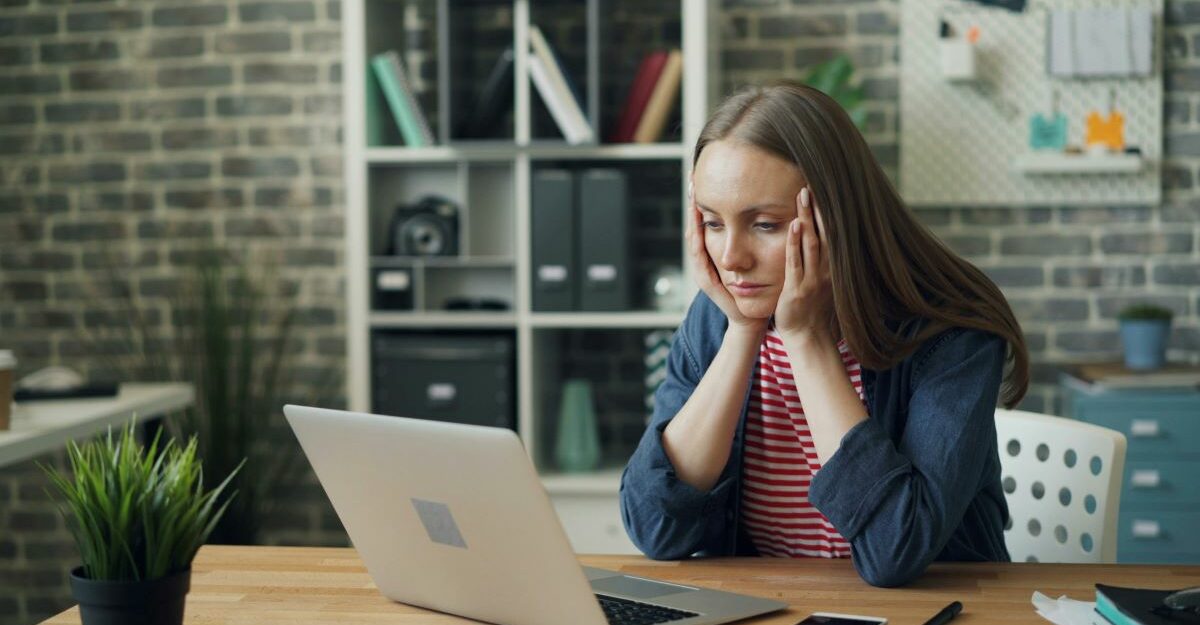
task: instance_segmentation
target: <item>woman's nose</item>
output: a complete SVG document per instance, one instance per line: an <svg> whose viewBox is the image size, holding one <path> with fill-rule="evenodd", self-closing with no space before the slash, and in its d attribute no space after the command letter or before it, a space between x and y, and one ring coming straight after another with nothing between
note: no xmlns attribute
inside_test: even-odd
<svg viewBox="0 0 1200 625"><path fill-rule="evenodd" d="M726 271L743 271L749 269L753 263L753 256L749 243L742 241L740 235L730 234L726 239L724 248L720 257L721 268Z"/></svg>

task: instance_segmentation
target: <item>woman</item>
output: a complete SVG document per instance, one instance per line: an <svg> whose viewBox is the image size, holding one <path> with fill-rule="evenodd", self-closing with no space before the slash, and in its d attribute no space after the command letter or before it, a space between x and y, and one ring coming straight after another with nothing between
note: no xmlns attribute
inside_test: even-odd
<svg viewBox="0 0 1200 625"><path fill-rule="evenodd" d="M695 148L687 247L701 289L673 340L666 379L656 393L653 419L624 472L621 487L622 517L631 539L650 558L677 559L693 554L850 557L863 579L875 586L900 586L918 577L933 560L1008 561L1002 530L1009 516L1001 486L994 414L1003 381L1003 405L1014 407L1028 390L1028 357L1021 330L999 289L980 271L944 246L908 212L845 112L825 94L799 84L783 83L737 93L722 104L705 126Z"/></svg>

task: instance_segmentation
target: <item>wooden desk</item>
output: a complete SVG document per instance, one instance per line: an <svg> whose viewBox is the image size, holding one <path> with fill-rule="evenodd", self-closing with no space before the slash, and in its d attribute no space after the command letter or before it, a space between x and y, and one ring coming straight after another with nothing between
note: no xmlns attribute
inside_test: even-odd
<svg viewBox="0 0 1200 625"><path fill-rule="evenodd" d="M105 432L110 425L117 429L126 426L134 415L139 423L191 405L194 399L193 386L185 383L129 383L121 385L115 397L85 398L17 403L9 430L0 431L0 467L22 461L65 445L68 440L76 440Z"/></svg>
<svg viewBox="0 0 1200 625"><path fill-rule="evenodd" d="M1030 603L1034 589L1056 598L1062 593L1081 600L1094 600L1094 583L1165 588L1200 585L1200 566L1005 564L935 564L917 584L901 589L877 589L862 582L848 561L752 559L721 559L681 562L656 562L633 556L581 556L584 564L678 582L782 599L792 606L790 610L743 622L758 625L791 625L813 611L836 611L886 616L893 625L919 625L952 600L962 600L965 611L953 623L975 625L1021 623L1049 623L1038 616ZM192 587L186 610L186 623L212 625L244 625L267 623L307 625L362 624L443 625L474 622L391 602L378 593L354 550L329 548L204 546L193 564ZM51 625L79 624L78 610L73 608L45 622Z"/></svg>

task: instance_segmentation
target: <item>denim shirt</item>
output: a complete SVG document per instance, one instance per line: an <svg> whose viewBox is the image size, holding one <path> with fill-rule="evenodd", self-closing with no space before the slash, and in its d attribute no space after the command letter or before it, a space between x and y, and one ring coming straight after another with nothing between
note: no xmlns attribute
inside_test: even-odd
<svg viewBox="0 0 1200 625"><path fill-rule="evenodd" d="M871 585L888 587L906 584L921 575L932 561L1009 561L1002 531L1010 516L1001 486L999 457L994 417L1007 344L995 334L955 327L930 338L911 355L888 370L861 370L869 418L845 433L839 448L811 480L809 499L851 545L852 562L862 578ZM757 555L740 522L743 438L751 378L728 461L714 487L705 493L680 480L662 446L662 432L695 389L720 348L728 321L719 308L701 292L697 295L671 344L666 378L657 391L652 419L621 477L620 500L623 523L634 544L651 559L679 559L694 555Z"/></svg>

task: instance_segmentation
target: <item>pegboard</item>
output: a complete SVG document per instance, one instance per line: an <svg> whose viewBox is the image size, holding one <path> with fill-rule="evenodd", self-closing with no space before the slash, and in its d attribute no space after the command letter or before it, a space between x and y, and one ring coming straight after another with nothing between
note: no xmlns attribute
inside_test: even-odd
<svg viewBox="0 0 1200 625"><path fill-rule="evenodd" d="M1031 0L1022 13L962 0L901 0L900 177L903 198L912 205L995 206L1069 204L1156 204L1161 197L1163 0ZM1148 7L1152 12L1151 72L1141 77L1070 79L1052 77L1047 68L1047 35L1053 9ZM1030 119L1035 113L1049 114L1053 109L1057 90L1057 107L1068 119L1067 144L1084 146L1085 117L1094 110L1107 115L1111 100L1125 117L1125 144L1141 148L1141 169L1132 173L1024 173L1015 169L1015 162L1032 152L1029 146ZM976 51L977 80L964 82L948 81L943 75L939 32L943 19L955 33L966 33L973 25L979 29Z"/></svg>

